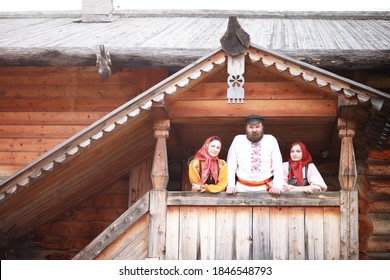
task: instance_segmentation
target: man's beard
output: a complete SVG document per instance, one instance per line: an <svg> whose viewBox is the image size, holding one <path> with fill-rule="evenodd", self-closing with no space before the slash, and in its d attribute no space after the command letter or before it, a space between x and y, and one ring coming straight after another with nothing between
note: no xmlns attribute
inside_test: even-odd
<svg viewBox="0 0 390 280"><path fill-rule="evenodd" d="M262 132L255 133L251 133L247 132L246 134L247 138L250 142L255 143L259 142L262 138L264 133Z"/></svg>

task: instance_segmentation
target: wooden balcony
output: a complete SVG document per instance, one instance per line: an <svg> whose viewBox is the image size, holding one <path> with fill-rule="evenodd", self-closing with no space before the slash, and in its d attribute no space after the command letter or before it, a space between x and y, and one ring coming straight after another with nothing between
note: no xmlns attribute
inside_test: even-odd
<svg viewBox="0 0 390 280"><path fill-rule="evenodd" d="M174 260L271 260L279 259L286 260L329 260L357 258L357 236L347 235L350 215L344 215L349 211L344 207L349 204L344 202L346 191L310 194L284 193L277 197L264 193L254 195L241 193L236 195L183 192L170 192L163 190L152 190L146 194L73 259L145 259L150 258ZM353 251L350 245L356 238L356 242Z"/></svg>

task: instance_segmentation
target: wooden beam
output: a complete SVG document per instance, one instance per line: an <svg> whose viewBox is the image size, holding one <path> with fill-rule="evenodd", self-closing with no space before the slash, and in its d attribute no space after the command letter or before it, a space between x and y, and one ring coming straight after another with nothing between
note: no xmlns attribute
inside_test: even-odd
<svg viewBox="0 0 390 280"><path fill-rule="evenodd" d="M286 192L281 194L276 200L272 195L267 193L255 195L255 197L249 194L243 193L239 193L233 196L225 193L212 194L208 193L203 193L200 195L195 192L180 192L170 191L168 195L168 206L175 206L177 205L182 206L186 205L209 206L237 206L241 205L252 206L340 206L339 192L332 192L309 194L302 194Z"/></svg>
<svg viewBox="0 0 390 280"><path fill-rule="evenodd" d="M339 175L339 180L342 190L353 190L355 187L357 176L357 170L354 150L353 143L353 139L352 139L355 134L355 122L349 119L344 118L340 118L338 121L339 136L341 139L341 150L340 154Z"/></svg>
<svg viewBox="0 0 390 280"><path fill-rule="evenodd" d="M152 172L151 174L153 186L154 189L161 190L166 189L167 184L169 179L168 166L168 158L167 153L166 140L169 136L170 122L168 118L163 120L156 120L154 128L154 135L157 140L155 150L153 162Z"/></svg>
<svg viewBox="0 0 390 280"><path fill-rule="evenodd" d="M261 115L269 117L281 117L285 116L294 117L323 117L336 116L337 110L337 100L323 99L317 99L315 100L245 100L243 104L227 104L227 101L218 100L190 101L173 101L169 104L170 112L170 118L189 117L236 117L242 117L256 112Z"/></svg>

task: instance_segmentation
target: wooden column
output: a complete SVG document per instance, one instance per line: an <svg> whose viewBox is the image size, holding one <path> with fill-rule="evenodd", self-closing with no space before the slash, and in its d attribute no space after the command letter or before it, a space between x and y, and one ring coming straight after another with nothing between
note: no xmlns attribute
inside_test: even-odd
<svg viewBox="0 0 390 280"><path fill-rule="evenodd" d="M169 135L170 122L168 118L161 120L155 120L154 135L156 139L156 143L151 176L153 188L150 192L150 203L149 210L150 214L149 233L148 254L148 258L155 259L163 259L165 250L166 221L167 205L167 190L166 190L169 178L168 167L168 162L166 140Z"/></svg>
<svg viewBox="0 0 390 280"><path fill-rule="evenodd" d="M339 168L339 174L338 178L341 186L340 197L340 208L341 216L340 214L341 224L341 250L340 255L341 259L358 259L359 255L359 242L358 219L358 192L356 188L357 172L355 156L353 142L353 138L355 134L355 123L348 118L342 118L338 120L339 137L341 138L341 146Z"/></svg>

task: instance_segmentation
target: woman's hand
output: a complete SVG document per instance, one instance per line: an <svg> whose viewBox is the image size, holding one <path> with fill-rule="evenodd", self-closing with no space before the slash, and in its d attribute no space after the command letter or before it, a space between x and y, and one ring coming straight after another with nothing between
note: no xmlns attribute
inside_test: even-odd
<svg viewBox="0 0 390 280"><path fill-rule="evenodd" d="M203 185L195 183L193 183L192 186L192 190L198 192L203 192L205 191L205 187L204 189Z"/></svg>

